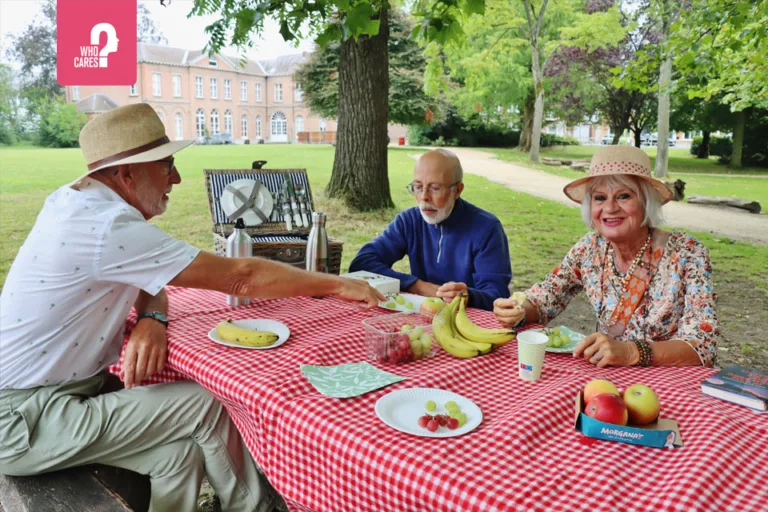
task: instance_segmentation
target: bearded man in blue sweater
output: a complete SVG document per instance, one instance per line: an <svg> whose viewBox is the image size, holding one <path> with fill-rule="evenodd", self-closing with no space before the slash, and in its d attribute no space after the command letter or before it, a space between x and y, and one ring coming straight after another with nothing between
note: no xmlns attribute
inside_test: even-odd
<svg viewBox="0 0 768 512"><path fill-rule="evenodd" d="M459 293L468 292L470 306L492 311L494 299L510 297L509 283L512 278L508 242L500 222L494 215L471 204L460 198L464 188L462 167L458 157L448 150L438 149L422 155L416 163L413 182L408 185L408 190L417 200L417 206L401 212L378 237L361 248L351 264L350 271L364 270L400 279L401 291L427 296L437 296L449 302ZM408 255L411 273L405 274L393 270L391 265Z"/></svg>

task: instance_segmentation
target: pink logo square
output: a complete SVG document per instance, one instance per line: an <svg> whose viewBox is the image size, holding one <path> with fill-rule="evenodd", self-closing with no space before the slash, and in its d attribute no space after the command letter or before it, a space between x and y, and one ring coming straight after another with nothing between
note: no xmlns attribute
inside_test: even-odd
<svg viewBox="0 0 768 512"><path fill-rule="evenodd" d="M136 84L137 72L137 0L57 0L57 80L60 85L130 86Z"/></svg>

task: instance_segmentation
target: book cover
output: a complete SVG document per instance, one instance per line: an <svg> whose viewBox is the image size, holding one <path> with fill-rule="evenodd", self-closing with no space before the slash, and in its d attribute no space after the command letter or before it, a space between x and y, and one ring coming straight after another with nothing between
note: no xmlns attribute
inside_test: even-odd
<svg viewBox="0 0 768 512"><path fill-rule="evenodd" d="M713 376L701 382L703 393L763 411L768 410L768 374L759 370L738 365L729 365Z"/></svg>

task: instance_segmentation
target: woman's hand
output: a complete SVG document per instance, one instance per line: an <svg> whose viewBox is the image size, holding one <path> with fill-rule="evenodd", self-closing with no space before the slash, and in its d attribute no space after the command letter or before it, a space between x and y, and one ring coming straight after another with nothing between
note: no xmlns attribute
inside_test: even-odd
<svg viewBox="0 0 768 512"><path fill-rule="evenodd" d="M494 301L494 307L493 312L499 322L506 327L514 327L518 325L526 314L526 312L522 304L519 304L515 299L509 298L499 298Z"/></svg>
<svg viewBox="0 0 768 512"><path fill-rule="evenodd" d="M608 366L635 366L639 361L640 355L636 345L631 342L627 342L619 341L609 335L602 333L593 333L582 340L575 348L573 354L574 357L583 357L585 361L600 368Z"/></svg>

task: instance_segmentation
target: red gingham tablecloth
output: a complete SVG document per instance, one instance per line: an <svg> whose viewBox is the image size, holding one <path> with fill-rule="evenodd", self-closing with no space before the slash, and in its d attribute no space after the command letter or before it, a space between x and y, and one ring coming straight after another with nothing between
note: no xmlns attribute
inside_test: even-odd
<svg viewBox="0 0 768 512"><path fill-rule="evenodd" d="M144 384L186 378L195 379L224 403L256 461L293 511L477 511L526 510L569 511L680 510L747 511L768 510L768 416L700 394L699 382L714 372L703 368L596 368L569 355L547 353L541 381L530 383L518 378L515 342L484 356L462 361L439 350L432 358L396 366L373 363L380 368L404 376L407 380L359 397L340 400L323 396L302 376L300 364L333 365L366 360L361 320L387 312L362 309L335 299L298 298L255 301L250 307L228 308L222 293L170 288L169 369ZM658 449L587 438L574 429L574 404L577 391L592 378L608 378L621 388L640 382L654 388L662 402L662 415L677 420L685 445L679 449ZM374 403L387 392L406 387L430 387L450 390L474 401L482 409L484 420L476 430L458 438L434 439L407 435L385 425L375 416ZM224 318L271 318L285 323L292 331L288 342L273 350L247 350L224 347L209 340L207 333ZM480 326L496 325L490 312L470 310L470 315Z"/></svg>

